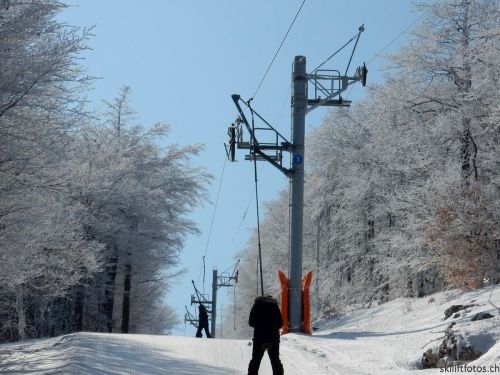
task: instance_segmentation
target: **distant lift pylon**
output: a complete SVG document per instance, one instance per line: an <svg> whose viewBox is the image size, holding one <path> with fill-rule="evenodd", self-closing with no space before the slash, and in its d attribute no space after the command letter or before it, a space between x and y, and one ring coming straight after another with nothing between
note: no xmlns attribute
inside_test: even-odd
<svg viewBox="0 0 500 375"><path fill-rule="evenodd" d="M191 305L196 304L201 304L205 306L211 320L211 326L210 331L212 338L215 338L216 332L217 293L218 289L222 287L231 287L238 282L238 273L239 275L238 267L240 260L237 261L232 268L231 273L224 271L219 275L218 270L215 266L213 270L212 291L212 298L210 301L207 296L199 291L196 286L193 279L192 283L195 293L191 295ZM186 313L184 319L185 323L189 323L195 327L198 327L199 322L197 318L188 310L186 305Z"/></svg>

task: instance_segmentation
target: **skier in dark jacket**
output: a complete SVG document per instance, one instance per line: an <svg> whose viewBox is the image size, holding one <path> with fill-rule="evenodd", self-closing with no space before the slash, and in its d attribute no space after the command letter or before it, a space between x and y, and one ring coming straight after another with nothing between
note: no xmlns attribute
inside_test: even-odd
<svg viewBox="0 0 500 375"><path fill-rule="evenodd" d="M249 325L254 328L253 345L252 358L249 364L248 375L257 375L259 370L260 364L265 351L268 350L268 354L270 359L274 375L284 375L283 366L279 358L279 351L280 335L279 330L283 324L281 313L277 301L270 295L256 297L249 317Z"/></svg>
<svg viewBox="0 0 500 375"><path fill-rule="evenodd" d="M203 304L199 304L199 325L196 333L196 337L200 338L204 337L202 335L202 330L205 329L205 331L207 338L211 338L211 336L208 327L208 314L206 309Z"/></svg>

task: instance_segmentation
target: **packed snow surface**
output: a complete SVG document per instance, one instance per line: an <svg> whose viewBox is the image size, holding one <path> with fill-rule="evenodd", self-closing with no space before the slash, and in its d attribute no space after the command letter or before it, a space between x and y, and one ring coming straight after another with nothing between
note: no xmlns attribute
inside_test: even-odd
<svg viewBox="0 0 500 375"><path fill-rule="evenodd" d="M462 293L449 291L418 299L399 299L371 308L354 311L339 318L321 323L314 335L288 334L281 338L281 357L286 374L352 374L433 374L444 373L439 369L420 370L420 358L425 350L440 343L445 330L453 320L463 335L464 342L473 345L484 353L479 359L468 364L469 370L460 373L500 373L500 287ZM32 340L0 345L0 374L193 374L245 374L252 350L248 340L202 339L188 337L79 333L55 338ZM444 311L453 304L476 304L462 313L460 317L444 319ZM472 322L471 317L480 312L489 312L494 318ZM273 374L266 354L259 374ZM472 365L485 368L474 371L470 370Z"/></svg>

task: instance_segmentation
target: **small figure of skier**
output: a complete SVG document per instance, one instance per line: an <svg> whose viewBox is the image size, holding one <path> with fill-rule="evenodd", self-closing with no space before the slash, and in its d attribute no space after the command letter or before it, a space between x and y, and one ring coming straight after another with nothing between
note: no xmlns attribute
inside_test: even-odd
<svg viewBox="0 0 500 375"><path fill-rule="evenodd" d="M204 305L200 303L198 308L199 312L199 323L196 335L197 338L203 338L202 331L204 328L207 338L211 338L211 337L208 326L208 314L206 309Z"/></svg>
<svg viewBox="0 0 500 375"><path fill-rule="evenodd" d="M283 375L284 371L283 366L279 358L279 351L280 335L279 330L283 324L281 313L277 302L271 295L266 296L259 296L255 298L254 303L249 316L249 325L254 328L253 345L252 358L249 364L248 371L248 375L257 375L259 370L260 364L265 351L267 350L273 371L273 375Z"/></svg>

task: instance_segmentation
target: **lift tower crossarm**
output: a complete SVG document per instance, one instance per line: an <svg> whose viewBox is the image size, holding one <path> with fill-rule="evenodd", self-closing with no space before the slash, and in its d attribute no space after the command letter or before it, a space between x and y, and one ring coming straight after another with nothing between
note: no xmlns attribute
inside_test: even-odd
<svg viewBox="0 0 500 375"><path fill-rule="evenodd" d="M313 83L316 93L315 98L309 98L307 101L307 106L306 115L320 106L350 106L351 101L347 100L343 100L340 94L345 91L348 87L362 79L361 77L357 76L352 77L328 74L307 74L308 81ZM326 88L318 81L322 80L331 82L331 88ZM324 99L317 95L318 91L323 94L327 95ZM334 89L334 85L337 80L339 83L337 89ZM335 96L339 96L338 100L332 100Z"/></svg>
<svg viewBox="0 0 500 375"><path fill-rule="evenodd" d="M253 146L244 146L240 148L253 148L254 152L278 169L287 176L290 177L293 172L292 170L283 167L272 158L268 155L263 152L247 119L241 107L239 102L241 99L238 94L234 94L230 97L232 97L233 101L237 108L240 116L244 123L250 135L252 140ZM284 146L281 147L288 147L290 143L266 121L258 114L256 115L261 119L277 133L281 138L285 139ZM246 105L248 104L244 102Z"/></svg>
<svg viewBox="0 0 500 375"><path fill-rule="evenodd" d="M229 287L233 286L232 282L233 280L236 284L238 281L238 270L237 268L240 261L238 258L238 260L233 268L233 270L231 274L230 274L226 272L225 271L220 274L218 274L218 279L217 286L218 288L223 287Z"/></svg>
<svg viewBox="0 0 500 375"><path fill-rule="evenodd" d="M184 318L185 323L188 322L197 329L199 322L199 320L194 317L188 309L186 305L185 307L186 311Z"/></svg>
<svg viewBox="0 0 500 375"><path fill-rule="evenodd" d="M195 285L194 280L192 280L192 283L195 291L196 297L193 294L191 297L191 304L195 304L196 303L205 305L211 305L212 303L212 301L210 301L197 289Z"/></svg>

